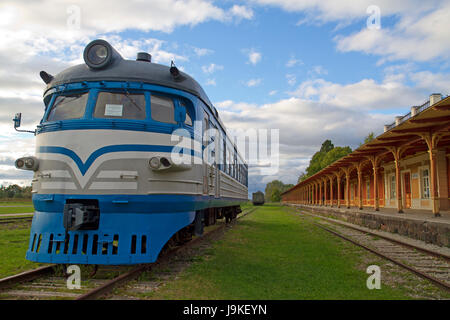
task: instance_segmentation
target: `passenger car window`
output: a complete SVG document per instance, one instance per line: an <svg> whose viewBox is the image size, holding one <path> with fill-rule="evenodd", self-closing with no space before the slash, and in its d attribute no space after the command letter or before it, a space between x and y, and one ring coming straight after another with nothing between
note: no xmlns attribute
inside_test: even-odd
<svg viewBox="0 0 450 320"><path fill-rule="evenodd" d="M151 118L156 121L167 123L176 124L174 117L174 104L171 98L161 96L151 95Z"/></svg>
<svg viewBox="0 0 450 320"><path fill-rule="evenodd" d="M146 107L144 94L117 93L105 92L99 92L94 113L94 118L122 119L145 120L146 116L145 106Z"/></svg>
<svg viewBox="0 0 450 320"><path fill-rule="evenodd" d="M88 93L79 93L75 94L66 94L60 95L56 97L46 121L55 121L73 119L78 119L83 117L85 112L88 97Z"/></svg>

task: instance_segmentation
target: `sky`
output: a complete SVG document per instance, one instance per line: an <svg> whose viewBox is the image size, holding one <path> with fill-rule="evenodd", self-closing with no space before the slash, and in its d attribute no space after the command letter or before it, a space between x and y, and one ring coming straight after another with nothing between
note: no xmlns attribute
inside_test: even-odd
<svg viewBox="0 0 450 320"><path fill-rule="evenodd" d="M411 107L426 102L431 93L450 94L450 1L382 0L249 0L244 1L175 0L129 1L109 0L106 7L104 2L83 0L55 1L2 0L0 4L0 184L16 183L27 186L31 183L32 173L14 169L14 160L21 156L34 154L34 135L14 132L11 120L16 112L22 112L22 124L25 129L34 129L43 114L42 94L45 86L39 76L41 69L54 75L70 66L82 63L83 48L92 40L100 38L109 41L125 58L134 59L139 51L151 52L154 62L169 65L171 61L199 82L217 109L228 130L246 128L279 130L279 170L274 174L262 175L258 168L250 168L249 193L264 189L266 184L275 179L294 184L324 140L331 139L335 145L356 148L370 132L382 133L384 124L391 124L396 116L408 113Z"/></svg>

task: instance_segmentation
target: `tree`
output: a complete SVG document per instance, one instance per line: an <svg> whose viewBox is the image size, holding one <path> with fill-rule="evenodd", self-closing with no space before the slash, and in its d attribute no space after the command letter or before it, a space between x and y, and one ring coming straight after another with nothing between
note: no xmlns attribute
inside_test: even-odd
<svg viewBox="0 0 450 320"><path fill-rule="evenodd" d="M309 165L306 169L306 173L302 173L299 178L299 182L304 180L318 172L332 163L345 156L352 152L351 147L334 147L334 146L330 139L323 142L323 143L319 151L314 154L311 159Z"/></svg>
<svg viewBox="0 0 450 320"><path fill-rule="evenodd" d="M360 146L361 146L365 144L370 142L375 139L375 137L374 132L370 132L365 138L363 143L360 143L359 147Z"/></svg>
<svg viewBox="0 0 450 320"><path fill-rule="evenodd" d="M305 172L301 172L301 173L298 179L297 183L299 183L303 181L307 178L307 174Z"/></svg>
<svg viewBox="0 0 450 320"><path fill-rule="evenodd" d="M287 190L293 187L293 184L285 184L279 180L273 180L273 181L267 184L265 190L265 198L266 202L279 202L281 199L281 194Z"/></svg>

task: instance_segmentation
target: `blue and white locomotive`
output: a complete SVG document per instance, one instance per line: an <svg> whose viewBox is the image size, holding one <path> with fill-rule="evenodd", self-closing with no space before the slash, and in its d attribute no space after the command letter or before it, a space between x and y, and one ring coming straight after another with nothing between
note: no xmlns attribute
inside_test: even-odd
<svg viewBox="0 0 450 320"><path fill-rule="evenodd" d="M35 209L26 259L37 262L75 264L108 264L112 265L146 263L154 262L165 245L182 243L203 232L203 226L213 224L221 218L231 221L240 211L240 204L248 199L248 167L224 128L216 110L198 83L173 65L169 67L151 62L151 54L138 52L136 61L125 59L105 40L94 40L84 50L84 64L69 68L54 76L42 71L40 76L47 85L44 95L45 113L36 130L36 155L15 160L16 168L34 171L32 190ZM172 158L177 149L187 152L195 161L179 164ZM190 148L178 148L173 133L181 130L186 133L182 138ZM208 129L216 129L220 136L204 134ZM21 115L17 114L14 120L16 130L20 125ZM195 130L194 123L201 123L201 130Z"/></svg>

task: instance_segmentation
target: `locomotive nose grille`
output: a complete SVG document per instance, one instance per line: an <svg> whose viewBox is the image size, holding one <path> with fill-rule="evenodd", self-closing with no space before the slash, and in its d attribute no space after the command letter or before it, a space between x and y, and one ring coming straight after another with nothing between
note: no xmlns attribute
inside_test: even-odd
<svg viewBox="0 0 450 320"><path fill-rule="evenodd" d="M147 235L130 235L128 241L119 246L119 234L112 234L114 235L93 233L87 234L83 234L79 233L53 234L39 234L35 233L32 237L30 243L30 252L36 253L45 252L48 254L53 254L59 256L79 255L86 256L104 256L108 255L115 256L119 254L138 255L146 255L149 244Z"/></svg>

